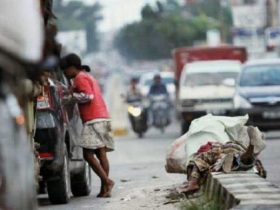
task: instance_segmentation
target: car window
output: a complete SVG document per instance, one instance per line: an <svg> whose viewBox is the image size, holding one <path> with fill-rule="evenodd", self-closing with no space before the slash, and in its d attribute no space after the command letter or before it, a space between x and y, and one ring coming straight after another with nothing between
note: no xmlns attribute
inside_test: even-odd
<svg viewBox="0 0 280 210"><path fill-rule="evenodd" d="M239 85L242 86L269 86L280 85L280 65L272 64L274 65L260 65L245 67L241 73Z"/></svg>
<svg viewBox="0 0 280 210"><path fill-rule="evenodd" d="M174 82L175 82L173 77L162 77L162 83L166 85L170 84L174 84ZM145 82L145 86L151 86L153 83L153 79L147 79Z"/></svg>
<svg viewBox="0 0 280 210"><path fill-rule="evenodd" d="M201 73L203 72L199 73L186 74L186 77L184 82L184 86L204 86L213 85L217 86L218 85L222 85L225 80L228 79L232 79L236 80L237 76L238 78L238 73L236 72L225 72L207 73Z"/></svg>

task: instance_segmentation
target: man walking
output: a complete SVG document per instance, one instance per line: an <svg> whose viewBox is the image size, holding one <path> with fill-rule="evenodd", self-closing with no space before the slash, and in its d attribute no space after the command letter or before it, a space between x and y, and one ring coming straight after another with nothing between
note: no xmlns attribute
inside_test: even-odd
<svg viewBox="0 0 280 210"><path fill-rule="evenodd" d="M75 54L70 54L61 59L61 67L64 71L65 75L70 79L73 79L73 87L72 100L78 103L81 118L83 122L83 129L79 145L83 148L83 152L84 158L101 180L101 190L97 197L110 197L114 182L109 177L109 163L106 152L114 150L114 143L111 134L111 124L107 108L101 93L100 87L95 79L83 69L80 58Z"/></svg>

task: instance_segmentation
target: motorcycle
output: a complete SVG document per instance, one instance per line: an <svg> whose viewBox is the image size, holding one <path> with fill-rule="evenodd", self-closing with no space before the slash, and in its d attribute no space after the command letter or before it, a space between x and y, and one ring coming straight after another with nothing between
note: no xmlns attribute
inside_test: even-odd
<svg viewBox="0 0 280 210"><path fill-rule="evenodd" d="M170 109L170 104L168 95L164 94L161 94L157 95L151 95L150 98L151 104L150 108L152 117L152 122L155 127L160 129L162 133L165 131L165 127L167 127L170 123L170 113L169 115Z"/></svg>
<svg viewBox="0 0 280 210"><path fill-rule="evenodd" d="M142 138L144 134L147 130L148 129L147 118L147 111L141 100L138 100L134 101L128 101L128 113L129 117L132 127L133 131L137 134L138 134L139 138Z"/></svg>

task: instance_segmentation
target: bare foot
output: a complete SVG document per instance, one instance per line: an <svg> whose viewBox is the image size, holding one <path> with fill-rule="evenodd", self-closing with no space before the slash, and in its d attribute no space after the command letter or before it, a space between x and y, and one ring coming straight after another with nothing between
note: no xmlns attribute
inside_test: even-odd
<svg viewBox="0 0 280 210"><path fill-rule="evenodd" d="M178 192L183 193L187 195L188 195L192 194L196 192L200 189L200 187L196 181L191 181L187 184L189 185L186 185L179 189L181 190Z"/></svg>
<svg viewBox="0 0 280 210"><path fill-rule="evenodd" d="M107 198L111 197L111 193L113 188L115 184L112 180L110 180L106 187L107 188L106 191L102 196L102 198Z"/></svg>
<svg viewBox="0 0 280 210"><path fill-rule="evenodd" d="M102 184L100 191L100 193L96 196L99 198L103 197L106 191L105 188L106 187Z"/></svg>

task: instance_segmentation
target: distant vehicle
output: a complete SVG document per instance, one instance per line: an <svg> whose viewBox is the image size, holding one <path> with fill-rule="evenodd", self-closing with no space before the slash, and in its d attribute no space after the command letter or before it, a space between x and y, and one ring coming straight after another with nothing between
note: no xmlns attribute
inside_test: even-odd
<svg viewBox="0 0 280 210"><path fill-rule="evenodd" d="M182 133L185 133L188 129L190 123L194 118L195 116L190 115L186 114L183 101L186 99L182 98L182 90L180 98L180 87L185 85L180 85L181 76L183 69L187 69L185 70L186 72L188 67L192 62L205 61L229 60L238 61L244 63L247 59L247 53L246 48L242 47L224 46L218 47L193 47L189 48L185 47L174 49L172 53L173 57L173 60L175 68L174 70L175 74L176 86L176 96L177 112L181 117ZM228 81L225 83L233 83Z"/></svg>
<svg viewBox="0 0 280 210"><path fill-rule="evenodd" d="M181 73L184 67L187 63L190 63L195 61L220 60L237 60L243 63L247 60L248 54L247 56L246 48L242 47L224 46L220 46L222 47L200 47L188 48L186 47L174 49L172 53L175 66L175 77L177 82L179 82Z"/></svg>
<svg viewBox="0 0 280 210"><path fill-rule="evenodd" d="M251 61L245 64L242 70L239 78L237 84L236 92L234 98L234 106L238 115L249 114L249 123L259 127L260 129L265 130L271 130L280 128L280 59L261 59L263 60Z"/></svg>
<svg viewBox="0 0 280 210"><path fill-rule="evenodd" d="M178 98L180 102L179 107L178 107L182 116L182 132L184 133L187 131L192 120L202 116L208 113L219 115L226 115L229 111L233 109L233 98L235 90L235 82L241 69L241 64L239 61L227 60L221 61L200 61L191 63L185 66L180 79Z"/></svg>
<svg viewBox="0 0 280 210"><path fill-rule="evenodd" d="M127 101L128 105L128 114L129 118L133 131L137 134L139 138L142 138L144 134L148 129L148 117L147 108L146 108L141 100L135 100L133 101Z"/></svg>
<svg viewBox="0 0 280 210"><path fill-rule="evenodd" d="M77 105L75 104L64 105L62 102L62 98L68 94L68 82L63 75L58 82L58 80L47 79L49 84L44 86L43 93L37 99L37 122L35 140L40 146L38 150L40 161L40 174L43 178L40 182L40 187L39 192L44 193L46 185L50 203L57 204L68 203L71 191L74 196L85 196L90 194L91 190L91 171L88 165L83 159L82 149L77 144L77 139L81 131L82 126Z"/></svg>
<svg viewBox="0 0 280 210"><path fill-rule="evenodd" d="M170 101L169 97L165 94L160 94L156 95L151 95L149 96L150 100L150 109L152 117L152 122L155 127L161 130L162 134L164 132L166 127L170 124L171 121L170 116Z"/></svg>
<svg viewBox="0 0 280 210"><path fill-rule="evenodd" d="M174 73L172 72L164 72L156 73L156 72L154 73L147 73L142 75L139 82L139 86L141 93L145 96L147 96L149 92L150 88L153 83L154 76L157 74L159 74L161 77L162 82L165 84L171 100L175 100L175 89L176 91L175 84L175 80Z"/></svg>

